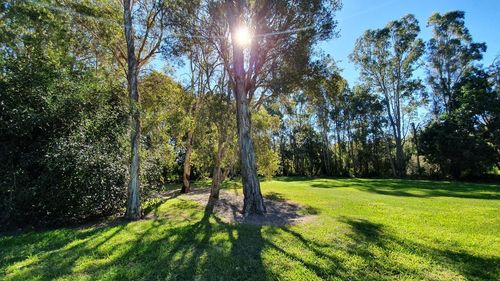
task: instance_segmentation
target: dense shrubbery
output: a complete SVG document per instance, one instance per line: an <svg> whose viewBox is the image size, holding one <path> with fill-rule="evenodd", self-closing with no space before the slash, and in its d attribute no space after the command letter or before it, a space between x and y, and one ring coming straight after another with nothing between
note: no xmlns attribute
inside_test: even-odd
<svg viewBox="0 0 500 281"><path fill-rule="evenodd" d="M31 68L28 73L15 69L0 81L3 90L1 93L2 107L0 115L2 152L0 156L0 163L3 174L1 195L2 223L19 224L55 224L69 222L110 213L123 206L126 170L126 147L122 145L127 121L126 108L124 104L122 87L114 85L89 73L57 73L57 67L38 60L36 68ZM34 83L25 83L31 79Z"/></svg>
<svg viewBox="0 0 500 281"><path fill-rule="evenodd" d="M90 49L84 40L78 40L81 30L72 28L71 23L64 15L54 13L45 7L16 2L2 8L0 27L0 146L0 168L2 172L0 179L0 226L60 224L84 220L91 217L109 214L123 207L126 171L126 146L124 140L127 122L127 109L123 81L117 80L112 68L96 69L88 55Z"/></svg>

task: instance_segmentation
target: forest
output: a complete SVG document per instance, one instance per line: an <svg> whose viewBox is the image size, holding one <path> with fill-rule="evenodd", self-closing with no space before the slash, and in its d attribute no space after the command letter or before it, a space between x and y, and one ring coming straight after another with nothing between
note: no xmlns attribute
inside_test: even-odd
<svg viewBox="0 0 500 281"><path fill-rule="evenodd" d="M426 197L485 200L492 210L499 210L500 152L500 59L482 61L488 44L475 41L467 26L467 13L459 10L429 14L427 22L420 22L410 13L359 34L348 58L359 74L359 82L349 84L336 57L318 47L326 40L340 40L338 12L344 7L340 0L242 1L238 0L0 0L0 230L33 229L71 226L111 217L123 217L125 221L140 221L130 227L147 224L152 208L168 208L166 218L188 215L182 209L196 208L191 201L163 201L168 190L181 197L206 188L210 202L220 200L232 188L241 193L242 205L238 207L243 217L272 216L274 202L297 201L312 206L344 200L366 200L355 193L362 189L372 196L414 196L416 201ZM272 257L250 265L246 275L200 271L201 276L185 271L172 276L157 268L154 274L145 268L159 265L147 264L135 273L123 272L115 276L105 269L85 270L79 278L104 279L237 280L245 276L252 280L313 280L305 273L288 276L282 265L267 267ZM444 272L438 267L463 268L450 275L419 275L405 267L406 276L422 280L497 279L499 253L485 247L478 255L490 256L484 260L450 255L430 265L429 272ZM29 273L12 270L17 249L42 234L35 232L23 240L0 240L6 259L0 262L7 280L52 279L69 273L71 267L50 271L51 266L72 257L45 256L42 268ZM353 270L355 262L330 273L331 265L314 265L313 256L301 263L317 277L325 280L380 279L391 270L386 263L378 274L372 259L366 272ZM383 219L371 224L361 218L346 218L334 213L338 223L360 231L360 237L381 237L370 242L380 248L398 247L394 236L382 234ZM241 252L259 246L251 227L217 223L220 227L237 228L243 236ZM68 243L109 233L97 227L95 232L52 234ZM337 207L306 207L308 216L329 216ZM405 244L403 250L433 258L444 254ZM317 193L321 185L337 189L345 185L352 195ZM222 258L239 269L245 258L233 247L233 254ZM497 216L487 230L489 239L498 238L500 223ZM186 229L178 250L199 238ZM424 26L433 32L428 39L420 34ZM145 251L153 263L154 243ZM267 246L263 241L255 255L263 255ZM390 204L396 209L397 201L381 201L380 205ZM214 222L203 217L207 231ZM318 245L306 242L318 256ZM286 232L301 241L303 234ZM464 215L476 218L472 210L466 209ZM81 255L93 255L85 249L77 249ZM170 260L185 266L183 258ZM345 208L351 208L352 201L344 201ZM494 184L466 183L462 181L487 182ZM65 275L64 279L75 279L77 275ZM195 257L199 248L190 249Z"/></svg>

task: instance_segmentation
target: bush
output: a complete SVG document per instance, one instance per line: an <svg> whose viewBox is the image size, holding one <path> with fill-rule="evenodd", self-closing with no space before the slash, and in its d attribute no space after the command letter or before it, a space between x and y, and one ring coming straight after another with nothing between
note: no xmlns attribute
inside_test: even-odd
<svg viewBox="0 0 500 281"><path fill-rule="evenodd" d="M37 61L43 74L30 74L20 68L11 68L9 74L0 81L3 90L1 94L2 106L0 116L0 139L2 150L0 156L0 168L3 172L1 183L3 187L0 191L0 224L3 228L26 225L59 225L81 221L92 217L103 216L116 211L124 206L127 147L124 141L127 122L127 109L122 86L111 84L101 77L97 77L86 72L69 74L48 66L46 61ZM32 84L25 82L30 79L38 79Z"/></svg>

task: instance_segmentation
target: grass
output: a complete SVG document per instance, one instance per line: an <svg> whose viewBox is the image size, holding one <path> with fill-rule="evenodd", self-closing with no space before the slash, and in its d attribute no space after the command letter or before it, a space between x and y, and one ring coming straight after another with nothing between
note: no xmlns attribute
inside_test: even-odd
<svg viewBox="0 0 500 281"><path fill-rule="evenodd" d="M449 182L355 179L318 179L281 178L261 183L266 197L280 200L291 200L308 206L306 213L316 214L317 218L306 224L282 227L224 224L202 206L181 197L151 203L147 211L156 213L157 219L97 227L68 228L0 236L0 280L249 280L500 280L500 187L496 185L472 184Z"/></svg>

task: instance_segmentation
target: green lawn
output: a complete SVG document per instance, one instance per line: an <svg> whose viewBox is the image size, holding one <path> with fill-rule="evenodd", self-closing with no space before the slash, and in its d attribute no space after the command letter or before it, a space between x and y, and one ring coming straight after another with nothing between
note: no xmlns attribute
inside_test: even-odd
<svg viewBox="0 0 500 281"><path fill-rule="evenodd" d="M0 280L165 280L321 280L500 280L500 187L496 185L471 184L448 182L355 179L316 179L283 178L262 183L263 192L301 203L318 213L317 217L305 224L285 227L238 225L225 224L215 217L204 212L204 207L181 197L173 198L146 208L160 217L156 219L104 227L72 228L0 236Z"/></svg>

